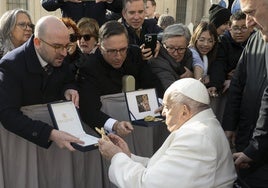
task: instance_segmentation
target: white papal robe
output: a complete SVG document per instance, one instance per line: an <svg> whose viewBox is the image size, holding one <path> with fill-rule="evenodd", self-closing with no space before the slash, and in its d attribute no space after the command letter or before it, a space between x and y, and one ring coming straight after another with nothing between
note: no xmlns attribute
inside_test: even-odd
<svg viewBox="0 0 268 188"><path fill-rule="evenodd" d="M140 157L132 154L131 159L123 153L118 153L112 158L109 170L109 177L112 182L119 187L126 188L166 188L180 187L183 188L225 188L232 187L236 178L236 174L232 157L228 142L226 138L223 130L211 109L207 109L195 115L178 129L170 134L161 147L150 159L148 158Z"/></svg>

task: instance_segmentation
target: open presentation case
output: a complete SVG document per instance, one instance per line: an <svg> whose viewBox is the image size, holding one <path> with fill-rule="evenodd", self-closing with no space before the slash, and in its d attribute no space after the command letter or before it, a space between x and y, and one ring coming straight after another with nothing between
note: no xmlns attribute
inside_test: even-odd
<svg viewBox="0 0 268 188"><path fill-rule="evenodd" d="M158 107L159 109L159 105L155 89L151 89L147 89L128 92L125 93L126 100L130 119L133 125L135 125L146 126L146 127L150 126L165 125L164 120L164 119L160 114L160 113L155 114L154 112Z"/></svg>
<svg viewBox="0 0 268 188"><path fill-rule="evenodd" d="M66 132L77 137L81 140L85 142L85 144L83 145L75 143L71 143L72 146L76 149L83 152L89 151L97 148L97 143L100 138L87 134L86 133L83 128L81 121L76 108L72 101L62 101L58 102L50 103L48 105L48 109L53 123L55 128L62 131Z"/></svg>

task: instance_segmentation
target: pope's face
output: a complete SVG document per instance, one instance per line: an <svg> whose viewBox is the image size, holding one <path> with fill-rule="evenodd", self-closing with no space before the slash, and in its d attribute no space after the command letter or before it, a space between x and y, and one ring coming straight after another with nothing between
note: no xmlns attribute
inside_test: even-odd
<svg viewBox="0 0 268 188"><path fill-rule="evenodd" d="M171 101L169 95L165 95L163 99L164 109L163 107L162 115L166 117L166 121L167 129L171 132L172 132L178 129L182 126L185 121L184 114L185 114L184 111L186 106L184 104L180 103L175 103Z"/></svg>

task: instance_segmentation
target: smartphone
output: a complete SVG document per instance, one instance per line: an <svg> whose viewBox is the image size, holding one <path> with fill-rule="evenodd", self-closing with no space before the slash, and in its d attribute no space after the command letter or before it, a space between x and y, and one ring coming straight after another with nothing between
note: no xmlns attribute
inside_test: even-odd
<svg viewBox="0 0 268 188"><path fill-rule="evenodd" d="M156 47L157 41L157 35L156 33L152 33L150 34L146 34L144 35L145 43L145 48L151 48L152 53L154 54L154 51Z"/></svg>

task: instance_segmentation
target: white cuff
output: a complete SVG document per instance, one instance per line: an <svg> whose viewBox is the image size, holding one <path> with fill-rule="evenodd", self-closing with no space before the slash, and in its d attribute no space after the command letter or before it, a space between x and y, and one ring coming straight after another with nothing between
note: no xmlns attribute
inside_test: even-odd
<svg viewBox="0 0 268 188"><path fill-rule="evenodd" d="M104 129L108 131L109 133L113 133L115 131L112 130L114 123L118 120L112 119L114 118L110 118L105 122L104 127Z"/></svg>

